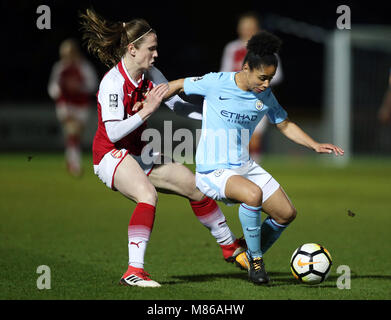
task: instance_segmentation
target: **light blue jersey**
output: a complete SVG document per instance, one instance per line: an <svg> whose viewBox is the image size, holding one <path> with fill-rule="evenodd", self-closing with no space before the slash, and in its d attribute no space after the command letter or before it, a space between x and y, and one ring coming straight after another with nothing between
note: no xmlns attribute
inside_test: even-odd
<svg viewBox="0 0 391 320"><path fill-rule="evenodd" d="M196 172L205 172L222 169L239 167L249 160L248 144L255 128L264 115L268 116L270 122L274 124L280 123L287 118L287 112L282 108L269 88L258 94L241 90L236 84L234 77L236 72L221 72L217 73L209 73L202 77L186 78L184 82L184 90L187 95L195 94L204 96L202 130L196 154Z"/></svg>

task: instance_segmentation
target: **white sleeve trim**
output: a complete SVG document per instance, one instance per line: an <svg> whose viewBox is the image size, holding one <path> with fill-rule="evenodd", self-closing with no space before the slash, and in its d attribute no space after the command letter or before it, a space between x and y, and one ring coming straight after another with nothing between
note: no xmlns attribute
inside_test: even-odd
<svg viewBox="0 0 391 320"><path fill-rule="evenodd" d="M59 77L61 70L61 66L59 62L58 62L54 64L54 65L51 72L48 85L48 93L51 98L55 100L56 99L60 96L61 92L59 84Z"/></svg>
<svg viewBox="0 0 391 320"><path fill-rule="evenodd" d="M120 140L135 130L144 122L138 113L135 114L129 118L121 121L106 121L105 124L106 132L108 137L112 143L114 143Z"/></svg>
<svg viewBox="0 0 391 320"><path fill-rule="evenodd" d="M179 115L185 117L196 120L202 120L202 106L190 102L184 101L180 96L176 95L164 102L166 106Z"/></svg>

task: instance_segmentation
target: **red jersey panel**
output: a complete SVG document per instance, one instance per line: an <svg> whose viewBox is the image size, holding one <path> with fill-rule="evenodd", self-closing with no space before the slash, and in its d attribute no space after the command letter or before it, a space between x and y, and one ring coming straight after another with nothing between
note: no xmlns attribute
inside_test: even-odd
<svg viewBox="0 0 391 320"><path fill-rule="evenodd" d="M147 94L153 87L153 83L143 76L139 83L134 82L127 73L121 61L118 65L113 68L106 74L101 83L97 95L98 123L98 128L93 141L93 164L97 165L108 151L109 152L113 149L127 149L131 154L140 155L143 148L147 143L141 140L141 136L147 125L145 122L131 133L115 143L111 142L107 135L104 122L109 121L113 121L124 120L137 113L132 111L132 108L136 102L145 100Z"/></svg>
<svg viewBox="0 0 391 320"><path fill-rule="evenodd" d="M91 95L96 92L97 82L97 78L96 73L92 65L86 59L80 59L79 61L71 63L65 62L61 60L55 63L52 69L48 86L48 92L52 99L54 99L58 105L71 105L77 107L88 107L91 101Z"/></svg>
<svg viewBox="0 0 391 320"><path fill-rule="evenodd" d="M61 90L61 94L57 101L58 102L66 102L74 104L89 104L89 94L79 90L82 88L84 80L83 76L77 64L70 64L64 68L60 74L59 81L59 85Z"/></svg>

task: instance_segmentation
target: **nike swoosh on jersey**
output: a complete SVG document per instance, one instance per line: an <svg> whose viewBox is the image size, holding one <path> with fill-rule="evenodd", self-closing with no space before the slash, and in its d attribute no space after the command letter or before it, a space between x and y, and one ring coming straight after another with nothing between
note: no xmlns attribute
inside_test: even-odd
<svg viewBox="0 0 391 320"><path fill-rule="evenodd" d="M228 100L231 98L226 98L219 96L219 100Z"/></svg>

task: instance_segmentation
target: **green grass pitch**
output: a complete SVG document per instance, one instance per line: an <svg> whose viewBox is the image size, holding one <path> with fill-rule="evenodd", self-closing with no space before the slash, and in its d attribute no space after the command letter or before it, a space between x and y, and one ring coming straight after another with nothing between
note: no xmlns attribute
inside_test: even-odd
<svg viewBox="0 0 391 320"><path fill-rule="evenodd" d="M175 196L160 194L154 228L146 255L145 269L151 273L151 277L162 284L161 288L139 288L118 286L118 280L127 267L127 226L135 204L104 186L92 172L90 154L84 157L85 174L80 180L67 176L62 154L18 153L0 155L1 192L0 197L0 299L60 299L201 300L322 299L340 300L363 299L391 299L391 199L391 159L357 159L345 168L331 167L331 157L325 156L306 158L264 156L263 166L282 184L298 211L297 218L265 256L266 267L273 282L267 287L256 286L247 281L247 273L223 261L220 248L207 230L195 219L187 200ZM290 256L298 246L309 241L323 244L332 254L333 265L330 277L324 283L314 286L299 284L292 276L289 266ZM51 269L51 290L37 289L37 267L45 264ZM236 207L228 207L220 203L232 231L238 236L242 235ZM345 264L351 269L351 289L337 289L337 267ZM356 215L348 216L348 209Z"/></svg>

